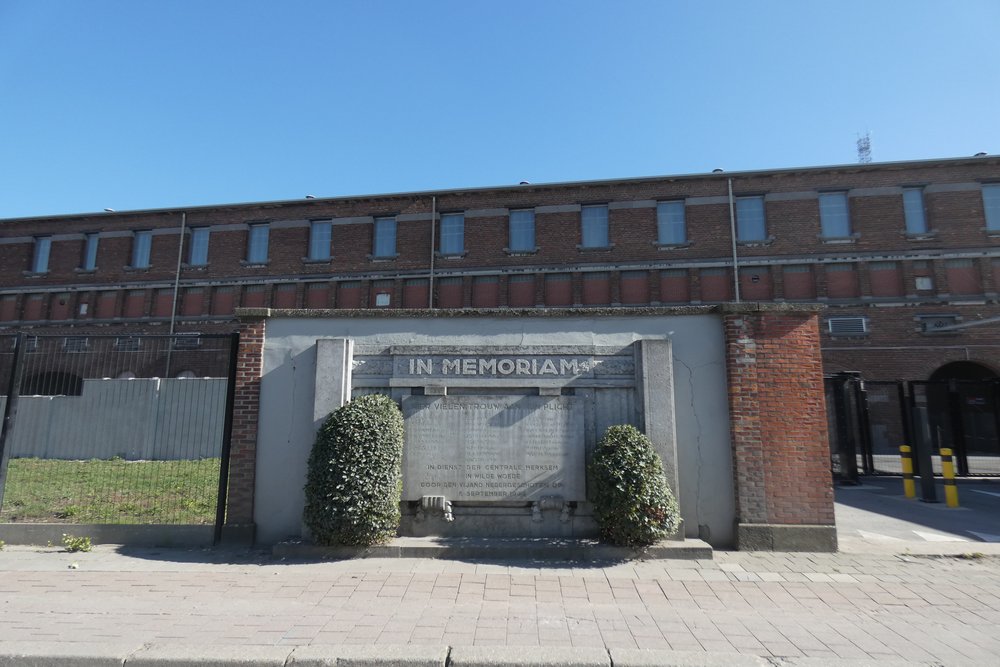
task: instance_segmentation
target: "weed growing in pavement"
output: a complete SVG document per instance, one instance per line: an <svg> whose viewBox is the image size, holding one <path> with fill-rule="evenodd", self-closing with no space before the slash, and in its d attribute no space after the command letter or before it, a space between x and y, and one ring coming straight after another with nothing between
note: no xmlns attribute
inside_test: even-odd
<svg viewBox="0 0 1000 667"><path fill-rule="evenodd" d="M62 539L62 543L67 552L88 552L92 550L91 538L87 537L77 537L67 534L63 534Z"/></svg>

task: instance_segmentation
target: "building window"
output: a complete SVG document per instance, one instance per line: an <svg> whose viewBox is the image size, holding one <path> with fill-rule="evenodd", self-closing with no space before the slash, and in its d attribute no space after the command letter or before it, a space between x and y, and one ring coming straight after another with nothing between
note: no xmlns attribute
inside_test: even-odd
<svg viewBox="0 0 1000 667"><path fill-rule="evenodd" d="M455 213L451 214L442 214L440 218L440 255L459 255L463 253L464 249L464 214L460 213Z"/></svg>
<svg viewBox="0 0 1000 667"><path fill-rule="evenodd" d="M332 226L332 221L327 220L325 221L312 221L310 227L310 234L308 259L315 261L329 260L331 256Z"/></svg>
<svg viewBox="0 0 1000 667"><path fill-rule="evenodd" d="M132 268L148 268L150 265L150 256L152 232L147 230L145 231L138 231L134 233L132 259Z"/></svg>
<svg viewBox="0 0 1000 667"><path fill-rule="evenodd" d="M747 197L737 197L736 202L737 232L737 240L743 242L767 241L764 198L760 196L749 196Z"/></svg>
<svg viewBox="0 0 1000 667"><path fill-rule="evenodd" d="M851 236L851 230L848 206L847 192L834 192L830 193L820 193L819 202L822 237L830 239L843 239Z"/></svg>
<svg viewBox="0 0 1000 667"><path fill-rule="evenodd" d="M1000 232L1000 183L995 184L983 184L982 189L986 222L986 229L991 232Z"/></svg>
<svg viewBox="0 0 1000 667"><path fill-rule="evenodd" d="M904 188L903 193L904 212L906 231L909 234L924 234L928 232L926 220L922 188Z"/></svg>
<svg viewBox="0 0 1000 667"><path fill-rule="evenodd" d="M373 256L377 258L392 258L397 256L397 223L395 217L381 217L374 220Z"/></svg>
<svg viewBox="0 0 1000 667"><path fill-rule="evenodd" d="M866 336L869 332L868 320L864 317L842 317L838 318L829 318L827 321L829 334L834 337L861 337Z"/></svg>
<svg viewBox="0 0 1000 667"><path fill-rule="evenodd" d="M663 245L681 245L686 243L685 205L684 201L663 201L657 203L657 214L658 244Z"/></svg>
<svg viewBox="0 0 1000 667"><path fill-rule="evenodd" d="M582 248L609 248L608 213L608 207L604 205L582 206L581 213L581 224Z"/></svg>
<svg viewBox="0 0 1000 667"><path fill-rule="evenodd" d="M96 270L96 262L99 239L98 233L86 233L81 269L85 271L91 271Z"/></svg>
<svg viewBox="0 0 1000 667"><path fill-rule="evenodd" d="M268 248L269 228L269 224L254 224L249 226L248 244L247 253L247 262L253 264L262 264L267 262L268 256Z"/></svg>
<svg viewBox="0 0 1000 667"><path fill-rule="evenodd" d="M51 237L36 237L34 240L34 251L31 271L35 273L44 273L48 272L49 259L51 247Z"/></svg>
<svg viewBox="0 0 1000 667"><path fill-rule="evenodd" d="M208 264L208 252L210 231L208 227L193 227L191 231L188 262L189 266L204 266Z"/></svg>
<svg viewBox="0 0 1000 667"><path fill-rule="evenodd" d="M535 230L535 214L533 209L510 210L509 217L509 244L508 251L513 252L532 252L536 251Z"/></svg>

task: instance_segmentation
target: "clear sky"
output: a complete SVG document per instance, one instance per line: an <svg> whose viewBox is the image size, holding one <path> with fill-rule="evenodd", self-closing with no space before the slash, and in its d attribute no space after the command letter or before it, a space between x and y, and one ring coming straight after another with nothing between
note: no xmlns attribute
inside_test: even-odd
<svg viewBox="0 0 1000 667"><path fill-rule="evenodd" d="M977 152L1000 153L1000 0L675 1L587 0L326 1L182 0L0 0L0 218L81 212L171 207L404 191L656 175L853 163L858 134L871 131L874 161L968 156Z"/></svg>

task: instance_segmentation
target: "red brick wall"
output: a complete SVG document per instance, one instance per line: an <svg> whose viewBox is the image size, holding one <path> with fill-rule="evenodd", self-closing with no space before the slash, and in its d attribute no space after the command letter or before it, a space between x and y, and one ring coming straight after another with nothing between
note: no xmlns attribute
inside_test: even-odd
<svg viewBox="0 0 1000 667"><path fill-rule="evenodd" d="M239 331L239 344L232 425L228 500L226 518L226 525L237 525L253 523L256 454L260 388L260 380L262 372L265 323L263 319L241 321Z"/></svg>
<svg viewBox="0 0 1000 667"><path fill-rule="evenodd" d="M545 277L545 295L544 299L545 305L550 307L569 306L573 304L572 286L572 282L570 274L550 274Z"/></svg>
<svg viewBox="0 0 1000 667"><path fill-rule="evenodd" d="M751 307L723 306L730 413L738 523L755 524L834 525L834 519L825 409L817 313L753 311Z"/></svg>
<svg viewBox="0 0 1000 667"><path fill-rule="evenodd" d="M500 306L500 282L498 276L480 276L473 279L472 303L472 307L479 308L494 308Z"/></svg>
<svg viewBox="0 0 1000 667"><path fill-rule="evenodd" d="M508 291L509 289L508 304L512 307L531 307L535 306L536 300L536 279L534 275L526 276L513 276L508 279Z"/></svg>
<svg viewBox="0 0 1000 667"><path fill-rule="evenodd" d="M611 288L609 276L606 272L584 274L582 288L583 288L582 301L583 305L609 305L611 302Z"/></svg>
<svg viewBox="0 0 1000 667"><path fill-rule="evenodd" d="M428 289L429 281L426 279L412 279L406 281L403 288L403 308L424 308L428 307Z"/></svg>

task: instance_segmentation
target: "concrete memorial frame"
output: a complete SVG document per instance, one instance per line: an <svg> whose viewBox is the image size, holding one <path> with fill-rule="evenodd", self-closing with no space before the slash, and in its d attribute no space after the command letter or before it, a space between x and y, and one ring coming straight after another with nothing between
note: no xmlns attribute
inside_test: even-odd
<svg viewBox="0 0 1000 667"><path fill-rule="evenodd" d="M667 481L679 499L686 536L702 538L714 546L782 550L836 550L816 307L763 304L730 304L671 308L386 311L242 309L242 326L228 526L255 526L260 544L300 537L305 466L317 428L327 414L353 396L375 392L391 394L409 415L402 531L403 535L578 537L597 535L586 497L585 463L605 428L615 423L633 423L649 436L663 459Z"/></svg>

